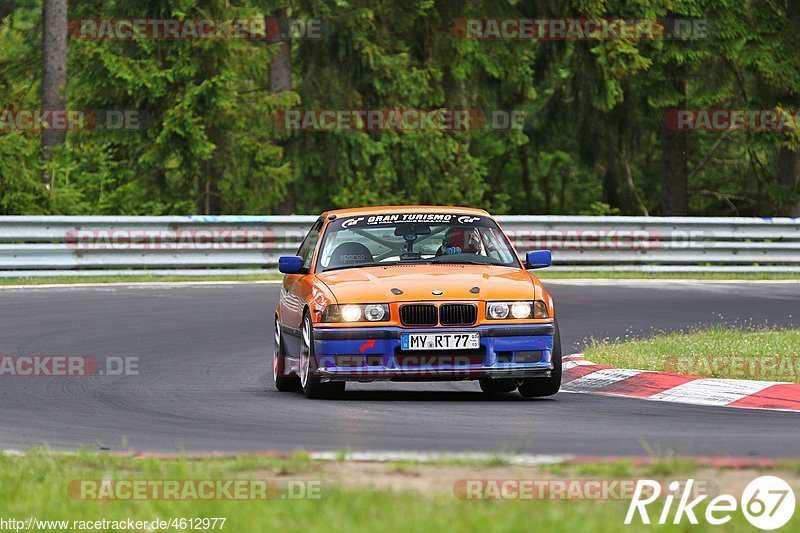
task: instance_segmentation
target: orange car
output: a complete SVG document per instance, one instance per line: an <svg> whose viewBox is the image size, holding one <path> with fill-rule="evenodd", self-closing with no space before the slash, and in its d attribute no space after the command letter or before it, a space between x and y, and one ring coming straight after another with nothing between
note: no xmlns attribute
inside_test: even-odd
<svg viewBox="0 0 800 533"><path fill-rule="evenodd" d="M560 340L552 299L536 277L525 270L551 266L551 255L547 249L528 253L523 263L496 221L484 210L450 207L408 206L347 209L323 213L308 233L295 256L280 257L279 268L285 275L275 319L273 373L278 391L302 390L308 398L331 396L343 391L347 381L375 381L478 380L482 390L490 394L518 390L525 397L549 396L559 391L562 367Z"/></svg>

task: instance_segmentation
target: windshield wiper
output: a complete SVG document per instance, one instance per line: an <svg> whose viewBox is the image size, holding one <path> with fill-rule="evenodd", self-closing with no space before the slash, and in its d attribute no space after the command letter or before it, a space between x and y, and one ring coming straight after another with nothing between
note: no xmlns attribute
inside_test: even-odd
<svg viewBox="0 0 800 533"><path fill-rule="evenodd" d="M390 266L395 265L400 263L395 261L391 262L379 262L371 262L361 263L349 265L344 265L332 267L325 268L322 273L332 271L353 268L357 268L379 266Z"/></svg>
<svg viewBox="0 0 800 533"><path fill-rule="evenodd" d="M463 259L441 260L448 256L441 256L433 259L432 258L431 263L436 264L459 264L482 265L505 266L491 261L480 261L467 259Z"/></svg>

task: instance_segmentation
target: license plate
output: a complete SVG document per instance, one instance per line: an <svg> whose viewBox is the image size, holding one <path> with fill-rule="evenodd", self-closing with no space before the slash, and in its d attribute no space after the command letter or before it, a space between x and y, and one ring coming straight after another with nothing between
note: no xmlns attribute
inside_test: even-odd
<svg viewBox="0 0 800 533"><path fill-rule="evenodd" d="M446 350L475 349L480 348L480 337L479 333L406 333L401 335L401 350Z"/></svg>

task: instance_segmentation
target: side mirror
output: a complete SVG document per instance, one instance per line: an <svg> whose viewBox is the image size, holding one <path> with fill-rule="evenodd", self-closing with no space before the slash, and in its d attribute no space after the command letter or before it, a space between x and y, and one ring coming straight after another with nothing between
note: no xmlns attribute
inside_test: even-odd
<svg viewBox="0 0 800 533"><path fill-rule="evenodd" d="M279 272L286 274L295 274L300 273L303 267L303 261L302 257L296 256L280 256L279 259Z"/></svg>
<svg viewBox="0 0 800 533"><path fill-rule="evenodd" d="M552 263L552 256L550 250L539 250L526 253L526 269L537 269L550 267Z"/></svg>

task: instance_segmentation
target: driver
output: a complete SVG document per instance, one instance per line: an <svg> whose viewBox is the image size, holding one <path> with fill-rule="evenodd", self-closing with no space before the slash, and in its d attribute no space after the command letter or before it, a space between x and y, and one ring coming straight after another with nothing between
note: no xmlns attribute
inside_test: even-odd
<svg viewBox="0 0 800 533"><path fill-rule="evenodd" d="M444 237L441 250L443 254L448 255L467 253L481 254L483 249L481 237L477 228L463 227L454 227L447 230Z"/></svg>

